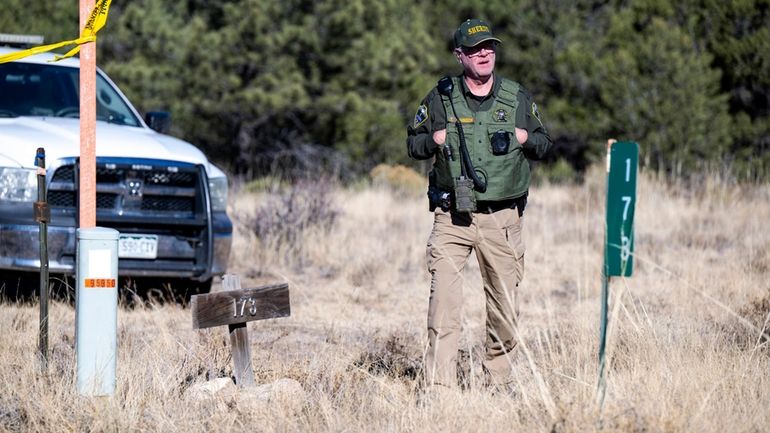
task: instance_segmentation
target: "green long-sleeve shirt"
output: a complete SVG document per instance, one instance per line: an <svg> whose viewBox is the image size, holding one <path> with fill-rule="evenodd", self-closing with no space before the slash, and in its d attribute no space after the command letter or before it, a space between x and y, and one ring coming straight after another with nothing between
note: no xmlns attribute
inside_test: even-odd
<svg viewBox="0 0 770 433"><path fill-rule="evenodd" d="M407 150L410 157L419 160L430 159L434 154L438 146L433 139L433 132L446 128L447 118L438 90L434 88L422 101L414 121L407 129ZM515 126L528 132L528 139L522 146L528 158L536 160L544 157L552 145L552 141L540 118L540 115L531 95L527 90L521 86L518 95L518 107L515 117ZM463 80L460 80L469 107L474 111L484 111L490 108L500 89L501 81L495 77L492 92L484 97L479 97L472 94Z"/></svg>

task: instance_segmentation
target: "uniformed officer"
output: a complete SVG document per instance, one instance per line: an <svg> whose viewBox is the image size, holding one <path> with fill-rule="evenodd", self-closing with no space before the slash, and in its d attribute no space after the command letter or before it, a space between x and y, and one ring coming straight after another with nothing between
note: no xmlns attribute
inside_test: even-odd
<svg viewBox="0 0 770 433"><path fill-rule="evenodd" d="M494 72L497 50L501 41L494 36L488 23L477 18L462 23L454 34L454 55L463 68L462 75L443 78L421 103L408 130L407 146L410 157L420 160L434 158L429 193L435 223L427 245L427 258L431 281L428 318L429 345L425 368L427 385L456 386L456 357L460 332L462 295L462 271L472 250L476 253L481 271L486 299L486 334L484 367L490 384L508 384L511 380L512 352L516 345L517 288L523 277L525 245L522 236L522 224L530 180L530 160L542 159L552 144L530 92L517 83L498 76Z"/></svg>

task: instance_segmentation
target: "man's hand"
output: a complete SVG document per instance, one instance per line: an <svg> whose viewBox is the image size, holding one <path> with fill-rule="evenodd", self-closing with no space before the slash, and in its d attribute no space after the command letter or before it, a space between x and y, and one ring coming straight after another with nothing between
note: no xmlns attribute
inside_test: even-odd
<svg viewBox="0 0 770 433"><path fill-rule="evenodd" d="M445 143L446 139L446 129L442 129L433 132L433 140L437 145L441 146Z"/></svg>
<svg viewBox="0 0 770 433"><path fill-rule="evenodd" d="M527 141L528 137L528 133L525 129L515 128L515 132L517 141L521 144L523 144ZM435 139L435 132L434 134L434 141Z"/></svg>

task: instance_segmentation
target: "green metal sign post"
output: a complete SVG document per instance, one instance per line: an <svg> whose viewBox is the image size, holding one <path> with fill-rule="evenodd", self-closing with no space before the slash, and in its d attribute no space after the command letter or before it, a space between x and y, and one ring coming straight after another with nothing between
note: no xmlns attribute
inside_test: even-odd
<svg viewBox="0 0 770 433"><path fill-rule="evenodd" d="M633 250L634 246L633 223L636 200L636 188L639 145L634 142L618 142L611 140L608 145L606 223L604 251L604 260L602 274L601 316L599 352L599 374L598 387L600 406L603 406L605 387L604 375L609 285L611 276L619 276L630 277L633 270Z"/></svg>

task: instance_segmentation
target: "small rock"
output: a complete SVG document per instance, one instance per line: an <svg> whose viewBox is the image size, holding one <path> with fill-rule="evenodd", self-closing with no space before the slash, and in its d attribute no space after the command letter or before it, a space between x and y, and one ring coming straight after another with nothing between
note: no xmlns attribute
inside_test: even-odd
<svg viewBox="0 0 770 433"><path fill-rule="evenodd" d="M244 388L243 390L245 394L248 394L248 397L255 400L265 402L269 401L272 393L273 384L264 384L249 388Z"/></svg>
<svg viewBox="0 0 770 433"><path fill-rule="evenodd" d="M193 385L185 393L187 397L199 401L207 401L215 398L220 404L228 404L234 402L242 406L270 406L285 409L292 412L296 412L302 408L308 397L307 393L299 382L293 379L283 378L272 383L242 388L236 386L230 378L219 378L206 382Z"/></svg>
<svg viewBox="0 0 770 433"><path fill-rule="evenodd" d="M272 399L279 400L284 400L289 399L297 401L304 401L307 397L307 393L299 382L295 380L286 378L282 378L272 384Z"/></svg>
<svg viewBox="0 0 770 433"><path fill-rule="evenodd" d="M241 389L241 393L239 396L239 404L252 405L262 404L279 405L291 410L299 410L303 405L307 398L307 393L303 388L301 384L294 379L283 378L269 384L259 385L255 387Z"/></svg>
<svg viewBox="0 0 770 433"><path fill-rule="evenodd" d="M224 399L232 397L236 394L237 390L236 386L230 378L218 378L206 382L193 385L187 390L186 394L191 398L198 400L204 400L216 397Z"/></svg>

